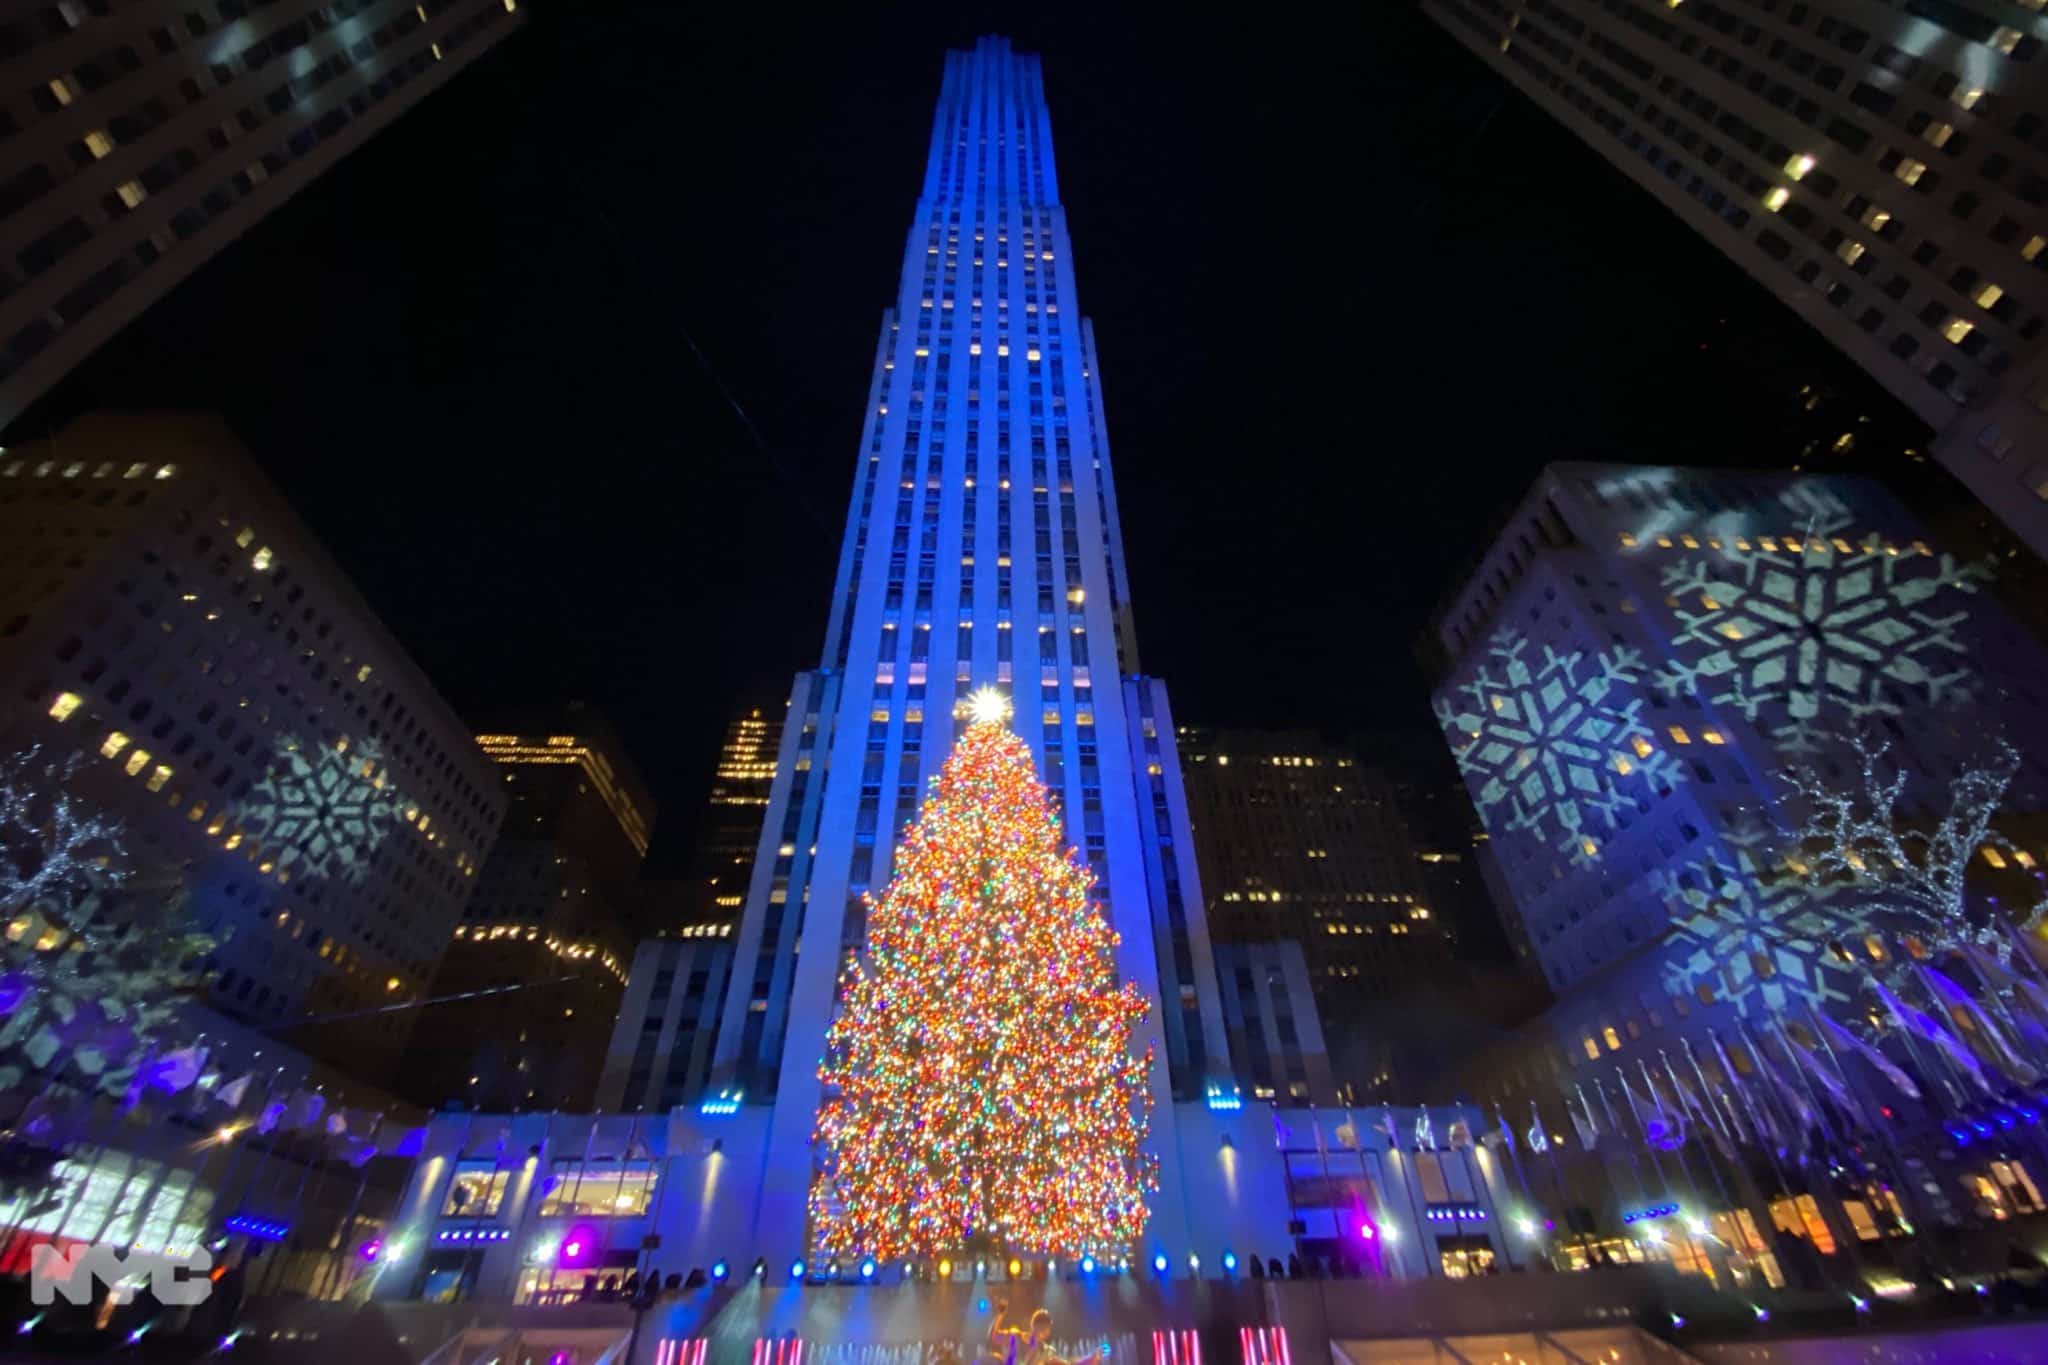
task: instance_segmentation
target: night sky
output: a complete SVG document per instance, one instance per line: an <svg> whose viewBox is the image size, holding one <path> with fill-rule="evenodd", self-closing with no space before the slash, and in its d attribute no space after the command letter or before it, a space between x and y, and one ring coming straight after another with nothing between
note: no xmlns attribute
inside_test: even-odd
<svg viewBox="0 0 2048 1365"><path fill-rule="evenodd" d="M1642 192L1512 92L1417 12L1383 1L1281 24L1263 6L1154 22L1048 6L860 9L804 21L780 7L528 0L529 27L390 127L149 311L6 433L26 441L95 406L221 411L453 704L479 718L497 706L584 697L610 714L662 803L656 869L683 859L727 712L749 690L780 700L794 671L817 663L879 317L892 298L945 51L994 30L1043 55L1083 308L1096 324L1144 667L1169 680L1179 720L1387 735L1406 752L1436 747L1414 646L1432 607L1545 461L1572 458L1776 464L1790 460L1792 391L1822 379L1863 403L1870 390L1814 334Z"/></svg>

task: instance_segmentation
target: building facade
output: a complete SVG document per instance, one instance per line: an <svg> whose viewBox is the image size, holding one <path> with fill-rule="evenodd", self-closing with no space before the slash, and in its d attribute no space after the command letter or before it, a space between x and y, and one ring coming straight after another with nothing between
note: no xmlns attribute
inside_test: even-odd
<svg viewBox="0 0 2048 1365"><path fill-rule="evenodd" d="M1252 1099L1282 1104L1334 1104L1341 1098L1321 1029L1321 1011L1301 945L1292 939L1261 942L1219 943L1214 947L1224 1012L1232 1049Z"/></svg>
<svg viewBox="0 0 2048 1365"><path fill-rule="evenodd" d="M644 933L663 934L693 928L700 937L712 926L728 927L738 923L774 782L783 722L783 708L778 704L747 704L730 720L721 744L707 809L703 814L690 875L695 900L679 922L643 924Z"/></svg>
<svg viewBox="0 0 2048 1365"><path fill-rule="evenodd" d="M598 1077L592 1063L609 1038L624 987L632 938L627 926L656 811L651 797L612 728L589 707L576 703L560 714L519 718L531 724L477 735L476 745L497 768L508 803L503 833L477 876L475 891L435 978L431 1028L416 1036L408 1067L406 1089L423 1103L459 1102L470 1107L583 1109L593 1103Z"/></svg>
<svg viewBox="0 0 2048 1365"><path fill-rule="evenodd" d="M139 871L176 879L199 926L219 942L210 967L211 1001L219 1010L375 1079L409 1040L417 1011L369 1012L424 997L504 816L502 786L458 719L221 424L206 418L93 416L0 459L0 669L8 679L0 714L5 746L78 755L77 792L123 820Z"/></svg>
<svg viewBox="0 0 2048 1365"><path fill-rule="evenodd" d="M1449 954L1444 919L1429 905L1417 846L1397 804L1394 784L1381 772L1361 765L1353 753L1305 733L1225 731L1183 726L1177 734L1211 936L1219 943L1298 942L1327 1016L1343 1000L1389 991L1441 966Z"/></svg>
<svg viewBox="0 0 2048 1365"><path fill-rule="evenodd" d="M55 4L15 7L0 24L0 65L7 73L0 117L10 155L0 179L0 428L125 323L311 179L523 22L516 0L291 0L259 6L235 0L199 5L162 0L112 6L97 0L66 0Z"/></svg>
<svg viewBox="0 0 2048 1365"><path fill-rule="evenodd" d="M2048 77L2042 53L2048 18L2029 5L1989 0L1833 0L1779 5L1707 0L1425 0L1424 7L1466 46L1783 299L1936 430L1935 455L2040 554L2048 554L2048 350L2041 335L2048 306Z"/></svg>
<svg viewBox="0 0 2048 1365"><path fill-rule="evenodd" d="M1927 1169L1953 1115L1935 1084L1909 1092L1858 1062L1860 1044L1831 1051L1829 1023L1876 1035L1915 1071L1931 1060L1879 1021L1873 980L1924 992L1928 969L1969 971L1919 937L1931 932L1877 912L1855 884L1813 879L1814 845L1795 837L1807 813L1782 774L1804 767L1843 792L1863 790L1850 735L1878 740L1908 784L1900 824L1928 829L1947 813L1950 785L2003 735L2020 755L2000 816L2019 851L1967 859L1988 869L2048 865L2042 691L2048 656L1988 591L1989 566L1948 555L1905 506L1876 484L1855 477L1555 464L1539 480L1437 626L1448 665L1434 702L1510 897L1515 943L1558 999L1515 1038L1465 1059L1464 1083L1523 1125L1587 1153L1604 1200L1584 1195L1588 1233L1612 1234L1613 1190L1683 1189L1687 1208L1714 1208L1716 1235L1779 1275L1773 1227L1826 1253L1890 1235L1882 1209L1922 1201L1911 1222L1950 1222L2022 1154L1980 1145L1955 1175ZM1814 1123L1865 1125L1880 1109L1899 1128L1884 1179L1785 1174L1735 1159L1746 1132L1800 1144ZM2040 891L2023 885L1968 901L1995 941ZM1958 1024L1975 1048L1989 1037Z"/></svg>
<svg viewBox="0 0 2048 1365"><path fill-rule="evenodd" d="M637 948L597 1085L596 1102L599 1109L627 1112L663 1112L702 1101L731 977L731 942L708 934L643 940Z"/></svg>
<svg viewBox="0 0 2048 1365"><path fill-rule="evenodd" d="M719 1033L714 1085L775 1103L760 1220L783 1258L803 1250L818 1065L841 971L863 942L862 896L887 884L895 834L915 817L925 787L947 755L970 691L993 686L1013 701L1013 727L1035 753L1121 940L1117 970L1153 1002L1141 1036L1159 1045L1154 1143L1167 1190L1178 1188L1172 1099L1233 1085L1164 686L1139 674L1093 331L1081 315L1038 61L993 37L948 56L922 192L906 243L898 300L883 317L821 666L795 680L735 953L735 978ZM1164 1196L1155 1211L1156 1236L1181 1241L1179 1198Z"/></svg>

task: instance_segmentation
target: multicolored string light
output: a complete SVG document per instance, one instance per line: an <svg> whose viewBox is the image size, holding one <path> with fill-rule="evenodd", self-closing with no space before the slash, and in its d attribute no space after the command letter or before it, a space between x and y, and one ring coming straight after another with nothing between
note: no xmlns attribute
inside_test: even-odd
<svg viewBox="0 0 2048 1365"><path fill-rule="evenodd" d="M1140 1238L1156 1176L1142 1146L1149 1120L1151 1049L1134 1056L1131 1034L1148 1009L1140 990L1118 985L1113 954L1119 940L1090 896L1093 877L1063 835L1027 745L992 715L979 710L945 764L896 857L894 881L868 907L868 951L842 978L840 1013L829 1032L815 1136L825 1159L811 1192L812 1227L821 1250L841 1255L936 1256L980 1245L1026 1255L1123 1254Z"/></svg>

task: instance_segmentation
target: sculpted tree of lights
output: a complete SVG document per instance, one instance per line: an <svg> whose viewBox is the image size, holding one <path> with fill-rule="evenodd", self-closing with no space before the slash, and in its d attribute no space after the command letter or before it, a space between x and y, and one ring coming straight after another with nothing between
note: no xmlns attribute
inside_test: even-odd
<svg viewBox="0 0 2048 1365"><path fill-rule="evenodd" d="M868 909L868 951L843 977L841 1012L829 1031L815 1137L824 1157L809 1200L815 1239L824 1253L881 1257L934 1256L983 1246L1024 1255L1101 1256L1127 1251L1143 1233L1156 1172L1141 1147L1149 1125L1151 1050L1133 1054L1132 1033L1148 1009L1138 989L1116 984L1116 935L1090 896L1092 875L1068 845L1025 743L1006 728L995 699L978 695L974 720L958 741L898 854L894 879Z"/></svg>
<svg viewBox="0 0 2048 1365"><path fill-rule="evenodd" d="M2020 765L2020 755L2007 741L1997 740L1987 761L1964 769L1950 782L1948 807L1933 824L1908 820L1898 811L1907 776L1901 768L1884 763L1889 746L1858 736L1847 741L1857 769L1853 787L1837 784L1808 764L1788 770L1783 778L1802 801L1806 812L1796 837L1810 856L1810 880L1819 886L1846 883L1856 918L1862 925L1917 937L1934 957L1972 947L1993 952L2002 963L2010 957L2011 941L1995 914L1970 916L1965 885L1970 859L1984 846L2011 853L2014 846L1992 826L2008 788Z"/></svg>
<svg viewBox="0 0 2048 1365"><path fill-rule="evenodd" d="M1666 987L1692 995L1702 983L1711 983L1716 998L1732 1004L1745 1018L1781 1013L1798 999L1817 1007L1848 1001L1858 982L1854 971L1837 956L1831 945L1851 928L1845 917L1828 908L1824 891L1808 884L1793 864L1772 848L1764 831L1754 828L1725 833L1721 839L1733 856L1733 866L1711 857L1655 872L1651 883L1666 904L1672 929L1664 949Z"/></svg>
<svg viewBox="0 0 2048 1365"><path fill-rule="evenodd" d="M15 1088L33 1071L112 1094L126 1093L138 1070L184 1034L179 1015L198 989L200 962L215 944L190 926L181 875L145 880L133 877L120 824L70 791L80 760L53 761L33 749L0 762L0 1025L0 1091Z"/></svg>
<svg viewBox="0 0 2048 1365"><path fill-rule="evenodd" d="M377 741L306 746L289 739L281 745L264 777L255 784L238 817L248 835L259 842L281 872L357 881L366 874L372 853L401 817L403 799L391 779Z"/></svg>
<svg viewBox="0 0 2048 1365"><path fill-rule="evenodd" d="M1824 521L1815 508L1805 534L1728 538L1716 557L1684 557L1664 568L1661 585L1676 603L1671 665L1660 671L1656 682L1669 694L1687 694L1736 709L1748 720L1765 726L1786 752L1815 752L1830 725L1946 704L1967 694L1975 678L1959 630L1969 615L1961 604L1989 574L1984 566L1887 546L1873 535L1854 545L1839 534L1848 524L1844 508Z"/></svg>
<svg viewBox="0 0 2048 1365"><path fill-rule="evenodd" d="M1684 779L1683 769L1653 743L1652 732L1639 716L1644 699L1629 692L1643 677L1641 653L1625 646L1593 654L1544 646L1540 663L1529 660L1529 639L1507 628L1490 637L1487 660L1472 679L1454 688L1461 700L1439 699L1434 708L1489 833L1525 831L1566 853L1574 864L1590 864L1601 850L1597 830L1613 829L1635 804L1624 783L1665 790Z"/></svg>

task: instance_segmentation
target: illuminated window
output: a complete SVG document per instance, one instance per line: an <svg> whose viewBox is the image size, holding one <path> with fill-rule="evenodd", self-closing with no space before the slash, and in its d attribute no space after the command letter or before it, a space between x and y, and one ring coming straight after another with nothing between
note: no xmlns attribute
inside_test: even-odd
<svg viewBox="0 0 2048 1365"><path fill-rule="evenodd" d="M109 733L99 750L101 756L110 759L116 757L129 744L129 737L117 730Z"/></svg>
<svg viewBox="0 0 2048 1365"><path fill-rule="evenodd" d="M1816 160L1811 154L1795 154L1785 165L1785 173L1796 181L1804 178L1816 166Z"/></svg>
<svg viewBox="0 0 2048 1365"><path fill-rule="evenodd" d="M120 185L116 192L125 206L131 209L137 207L148 197L146 188L138 181L130 180Z"/></svg>
<svg viewBox="0 0 2048 1365"><path fill-rule="evenodd" d="M1707 744L1716 746L1725 744L1725 739L1721 732L1711 729L1702 731L1702 738Z"/></svg>
<svg viewBox="0 0 2048 1365"><path fill-rule="evenodd" d="M1986 863L1992 867L2003 869L2008 865L2006 860L1997 848L1986 846L1980 850Z"/></svg>
<svg viewBox="0 0 2048 1365"><path fill-rule="evenodd" d="M1853 265L1866 253L1863 245L1853 239L1846 239L1837 247L1837 256L1846 263Z"/></svg>
<svg viewBox="0 0 2048 1365"><path fill-rule="evenodd" d="M1973 109L1981 99L1984 93L1982 89L1965 87L1957 90L1951 97L1955 103L1966 110Z"/></svg>
<svg viewBox="0 0 2048 1365"><path fill-rule="evenodd" d="M1718 629L1718 633L1731 640L1739 640L1744 638L1745 633L1740 623L1730 621L1722 624Z"/></svg>
<svg viewBox="0 0 2048 1365"><path fill-rule="evenodd" d="M2048 245L2048 238L2038 234L2031 237L2021 249L2020 253L2025 260L2034 261Z"/></svg>
<svg viewBox="0 0 2048 1365"><path fill-rule="evenodd" d="M1925 163L1913 158L1904 158L1894 170L1894 176L1909 185L1917 185L1927 169Z"/></svg>
<svg viewBox="0 0 2048 1365"><path fill-rule="evenodd" d="M1583 1047L1588 1060L1598 1060L1601 1055L1599 1045L1593 1037L1588 1036L1583 1041Z"/></svg>
<svg viewBox="0 0 2048 1365"><path fill-rule="evenodd" d="M1602 1031L1602 1036L1609 1052L1618 1052L1623 1045L1616 1029L1611 1026L1605 1026Z"/></svg>
<svg viewBox="0 0 2048 1365"><path fill-rule="evenodd" d="M1974 329L1973 324L1968 320L1958 317L1952 317L1942 329L1945 337L1952 343L1961 343Z"/></svg>
<svg viewBox="0 0 2048 1365"><path fill-rule="evenodd" d="M1986 282L1977 292L1975 296L1977 304L1987 309L1993 308L2004 295L2003 288L1995 283Z"/></svg>
<svg viewBox="0 0 2048 1365"><path fill-rule="evenodd" d="M2035 859L2027 850L2015 848L2012 854L2013 861L2021 868L2030 870L2035 868L2036 864Z"/></svg>
<svg viewBox="0 0 2048 1365"><path fill-rule="evenodd" d="M1774 213L1780 211L1790 198L1789 190L1781 186L1773 188L1767 192L1762 201L1765 208Z"/></svg>
<svg viewBox="0 0 2048 1365"><path fill-rule="evenodd" d="M149 751L141 749L135 749L131 753L124 767L125 774L132 777L138 774L148 763L150 759Z"/></svg>
<svg viewBox="0 0 2048 1365"><path fill-rule="evenodd" d="M1889 212L1881 208L1873 206L1863 214L1862 221L1874 231L1880 231L1892 220Z"/></svg>
<svg viewBox="0 0 2048 1365"><path fill-rule="evenodd" d="M1625 755L1614 755L1613 764L1618 774L1625 776L1633 771L1633 765Z"/></svg>
<svg viewBox="0 0 2048 1365"><path fill-rule="evenodd" d="M1668 727L1668 733L1674 742L1681 745L1688 745L1692 742L1690 737L1683 727L1675 724Z"/></svg>
<svg viewBox="0 0 2048 1365"><path fill-rule="evenodd" d="M1632 746L1639 758L1647 758L1653 751L1653 746L1644 736L1635 736L1632 741Z"/></svg>
<svg viewBox="0 0 2048 1365"><path fill-rule="evenodd" d="M1944 147L1953 135L1955 130L1953 126L1945 122L1937 121L1929 126L1923 134L1935 147Z"/></svg>
<svg viewBox="0 0 2048 1365"><path fill-rule="evenodd" d="M496 1215L511 1173L488 1160L460 1161L451 1181L443 1209L445 1215L479 1218L489 1218Z"/></svg>
<svg viewBox="0 0 2048 1365"><path fill-rule="evenodd" d="M109 155L115 146L113 139L103 130L95 130L86 134L84 141L91 155L96 159Z"/></svg>
<svg viewBox="0 0 2048 1365"><path fill-rule="evenodd" d="M2002 53L2011 54L2023 36L2018 30L2008 27L2000 27L1994 33L1991 39L1991 45L1997 47Z"/></svg>
<svg viewBox="0 0 2048 1365"><path fill-rule="evenodd" d="M173 770L167 765L158 765L152 772L146 783L146 789L152 792L160 791L167 783L173 774Z"/></svg>
<svg viewBox="0 0 2048 1365"><path fill-rule="evenodd" d="M74 98L73 94L67 82L62 77L49 82L48 88L60 106L68 106Z"/></svg>

